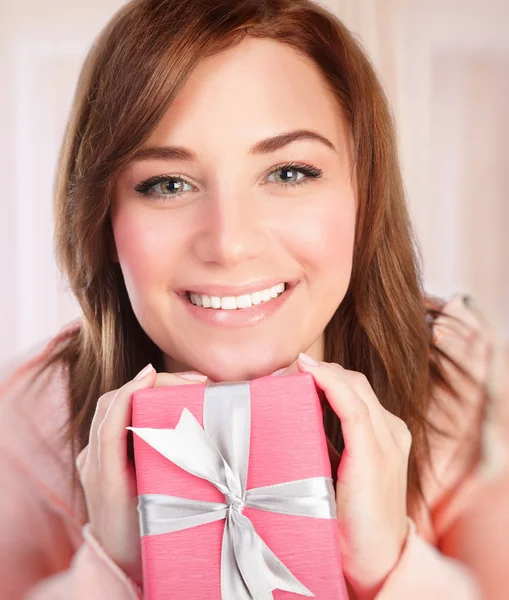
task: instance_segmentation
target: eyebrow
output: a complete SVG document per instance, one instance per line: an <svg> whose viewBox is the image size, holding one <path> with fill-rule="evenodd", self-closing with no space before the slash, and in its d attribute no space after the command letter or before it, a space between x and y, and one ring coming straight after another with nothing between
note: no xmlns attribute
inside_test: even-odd
<svg viewBox="0 0 509 600"><path fill-rule="evenodd" d="M336 153L337 151L333 143L325 137L318 133L310 130L296 130L294 131L285 133L259 141L249 151L249 155L264 155L269 154L281 149L294 142L304 140L312 140L317 141L331 149ZM142 148L136 152L129 162L141 161L155 159L168 160L195 161L199 158L195 152L187 148L180 146L163 146L161 147L148 147Z"/></svg>

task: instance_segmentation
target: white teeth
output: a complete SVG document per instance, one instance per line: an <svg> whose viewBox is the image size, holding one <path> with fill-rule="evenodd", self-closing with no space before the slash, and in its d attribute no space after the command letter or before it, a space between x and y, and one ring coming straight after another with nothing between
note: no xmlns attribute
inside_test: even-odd
<svg viewBox="0 0 509 600"><path fill-rule="evenodd" d="M235 297L223 297L221 300L221 308L223 309L232 310L237 308L236 304L236 300Z"/></svg>
<svg viewBox="0 0 509 600"><path fill-rule="evenodd" d="M240 296L236 297L236 304L237 308L247 308L251 307L253 303L252 300L251 295L242 295L244 296Z"/></svg>
<svg viewBox="0 0 509 600"><path fill-rule="evenodd" d="M276 285L264 290L236 297L223 297L223 298L212 296L202 295L195 293L189 293L188 295L192 303L200 307L217 309L230 310L248 308L253 305L257 305L263 302L268 302L276 298L284 292L286 288L286 283L280 283Z"/></svg>

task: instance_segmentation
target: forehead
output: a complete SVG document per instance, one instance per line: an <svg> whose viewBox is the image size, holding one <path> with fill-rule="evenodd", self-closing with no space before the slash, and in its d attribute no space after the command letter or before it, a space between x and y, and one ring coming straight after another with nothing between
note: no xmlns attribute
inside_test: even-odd
<svg viewBox="0 0 509 600"><path fill-rule="evenodd" d="M289 46L272 40L247 38L238 45L199 63L147 141L147 146L159 146L169 144L178 144L213 151L227 145L244 153L258 140L298 129L312 130L327 137L337 149L344 145L348 130L341 109L318 69L311 61Z"/></svg>

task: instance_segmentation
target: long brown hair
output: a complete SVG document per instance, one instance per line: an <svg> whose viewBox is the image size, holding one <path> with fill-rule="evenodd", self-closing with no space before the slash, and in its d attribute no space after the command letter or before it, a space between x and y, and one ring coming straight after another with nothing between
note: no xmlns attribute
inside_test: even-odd
<svg viewBox="0 0 509 600"><path fill-rule="evenodd" d="M383 405L406 422L414 438L409 467L409 491L419 491L419 468L428 455L426 415L434 383L447 384L431 340L428 318L438 315L441 307L428 300L422 290L420 261L407 210L398 161L393 121L384 92L363 49L337 17L309 0L135 0L122 7L95 41L82 69L59 160L55 189L56 257L83 311L82 324L52 356L50 362L61 361L69 368L70 416L67 432L76 452L88 443L89 430L98 398L105 392L120 387L150 361L159 370L163 370L163 354L141 328L131 308L120 267L108 257L113 238L109 214L110 195L116 175L149 136L199 61L236 45L247 36L272 39L287 44L313 61L349 122L354 146L354 164L358 185L358 208L352 277L347 293L325 330L325 360L365 374ZM327 409L324 421L327 436L340 451L342 442L338 417Z"/></svg>

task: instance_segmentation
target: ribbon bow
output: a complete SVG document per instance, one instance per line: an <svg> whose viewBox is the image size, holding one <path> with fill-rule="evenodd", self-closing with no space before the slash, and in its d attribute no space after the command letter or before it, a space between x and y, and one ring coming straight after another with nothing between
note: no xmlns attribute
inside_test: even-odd
<svg viewBox="0 0 509 600"><path fill-rule="evenodd" d="M336 518L334 491L332 478L318 477L287 482L246 490L250 440L250 382L209 384L205 388L203 415L204 429L189 410L185 408L175 429L128 428L168 459L189 473L208 481L224 494L226 503L210 502L158 494L139 495L140 535L154 535L173 532L216 521L226 519L222 543L221 578L221 600L273 600L272 590L278 589L313 598L313 593L298 580L257 534L251 521L242 513L244 506L273 512L327 519Z"/></svg>

